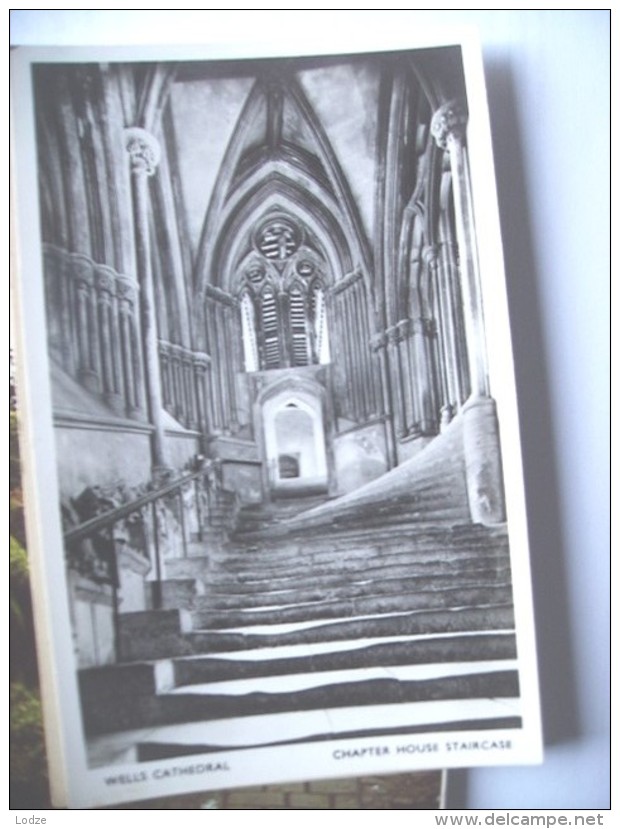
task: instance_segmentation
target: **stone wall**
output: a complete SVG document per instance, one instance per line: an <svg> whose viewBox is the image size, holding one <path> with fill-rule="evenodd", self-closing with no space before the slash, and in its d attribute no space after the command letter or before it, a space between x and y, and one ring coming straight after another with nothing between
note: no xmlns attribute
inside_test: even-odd
<svg viewBox="0 0 620 829"><path fill-rule="evenodd" d="M123 808L144 809L309 809L440 809L442 778L441 770L386 776L371 776L242 788L223 791L208 792L179 797L162 799L124 805Z"/></svg>
<svg viewBox="0 0 620 829"><path fill-rule="evenodd" d="M344 433L334 439L336 474L339 494L344 494L352 491L385 473L388 469L383 428L382 424L376 423Z"/></svg>

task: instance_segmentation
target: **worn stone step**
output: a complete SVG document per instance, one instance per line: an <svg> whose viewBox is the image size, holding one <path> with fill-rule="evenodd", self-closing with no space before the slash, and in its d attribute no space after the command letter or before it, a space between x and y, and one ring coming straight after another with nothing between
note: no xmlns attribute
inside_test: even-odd
<svg viewBox="0 0 620 829"><path fill-rule="evenodd" d="M488 551L463 547L456 551L452 550L414 551L410 549L400 549L384 552L377 550L361 556L344 554L339 556L331 551L317 557L303 552L285 557L272 556L265 561L259 551L247 551L241 556L217 559L206 556L197 556L167 560L166 570L169 580L186 579L201 579L208 593L212 585L230 581L266 581L285 572L290 579L303 578L311 569L313 578L339 571L351 572L359 569L362 562L365 569L374 566L381 569L398 564L418 566L434 562L450 562L464 560L469 555L472 561L481 561ZM498 558L494 553L492 558Z"/></svg>
<svg viewBox="0 0 620 829"><path fill-rule="evenodd" d="M135 740L157 740L164 737L166 727L188 724L189 729L174 728L173 736L191 744L198 741L206 723L214 724L209 730L211 739L225 745L233 741L257 744L289 740L297 734L304 737L317 732L310 718L295 718L296 729L286 715L281 721L278 715L301 711L321 711L320 726L325 729L325 709L330 711L329 721L334 733L344 734L371 726L366 707L391 705L391 717L382 709L382 732L392 724L398 732L414 724L446 723L448 715L455 710L454 701L458 700L459 720L485 720L519 715L514 699L519 686L515 670L503 670L499 662L494 670L481 671L474 665L469 675L442 676L424 680L402 680L386 677L375 679L353 679L356 675L367 676L367 672L350 672L350 681L314 686L304 690L269 693L262 691L237 694L210 694L197 687L192 694L180 690L152 695L149 699L128 696L124 705L119 705L113 696L100 697L101 705L86 722L85 731L89 737L129 731ZM251 730L237 718L253 718ZM139 729L148 729L148 733L140 735Z"/></svg>
<svg viewBox="0 0 620 829"><path fill-rule="evenodd" d="M236 545L277 544L283 539L298 540L324 538L346 541L351 538L368 538L374 540L379 537L386 537L392 534L404 534L432 532L439 527L446 531L458 528L465 523L462 517L457 521L451 520L439 523L436 519L412 522L406 519L387 522L378 522L372 526L366 526L362 523L350 520L314 524L290 521L281 523L262 530L232 535L232 540Z"/></svg>
<svg viewBox="0 0 620 829"><path fill-rule="evenodd" d="M454 518L461 522L467 521L469 516L466 499L454 499L454 488L451 480L447 479L439 484L392 496L377 497L373 502L351 501L340 503L336 500L325 506L309 512L304 512L290 519L289 523L294 526L322 526L347 521L355 522L365 521L370 517L383 518L398 514L404 514L408 516L429 516L425 520L433 520L440 524L443 518Z"/></svg>
<svg viewBox="0 0 620 829"><path fill-rule="evenodd" d="M466 520L467 516L463 511L449 508L431 513L428 509L404 510L395 508L390 514L375 516L370 508L353 516L347 514L330 517L329 521L325 519L297 519L256 530L250 530L243 533L235 532L232 539L240 543L268 541L294 534L298 537L320 533L324 535L343 533L345 535L353 533L359 535L380 532L387 532L391 529L400 531L417 529L421 531L442 525L448 528L459 526Z"/></svg>
<svg viewBox="0 0 620 829"><path fill-rule="evenodd" d="M431 510L420 504L407 507L396 505L391 509L380 510L367 507L356 512L344 513L332 516L329 520L314 518L297 519L294 526L299 529L303 528L309 531L315 531L322 527L328 527L334 530L352 527L359 529L371 530L377 528L384 530L390 526L415 526L419 524L423 526L431 524L437 525L442 524L449 526L458 525L468 517L462 509L452 507L438 508Z"/></svg>
<svg viewBox="0 0 620 829"><path fill-rule="evenodd" d="M491 606L493 607L456 610L430 610L379 616L361 619L335 620L331 622L293 626L288 629L284 626L266 626L263 632L256 631L251 633L241 629L225 631L194 631L187 634L194 653L209 653L302 644L352 640L360 638L447 633L459 631L511 630L515 627L512 606Z"/></svg>
<svg viewBox="0 0 620 829"><path fill-rule="evenodd" d="M237 555L243 557L251 552L260 552L266 559L282 557L284 553L298 551L313 552L348 550L366 546L388 549L403 547L423 550L428 548L439 547L457 548L469 544L493 547L508 547L507 534L504 527L500 530L459 525L442 527L435 525L429 525L423 528L399 527L383 527L370 530L357 528L333 528L329 533L317 532L299 532L286 535L270 534L260 538L237 539L234 548L229 551L224 550L215 560L219 561L233 558Z"/></svg>
<svg viewBox="0 0 620 829"><path fill-rule="evenodd" d="M512 659L516 658L515 634L511 632L494 633L474 634L468 633L452 636L390 641L383 643L360 646L355 642L351 642L351 648L298 657L278 657L278 648L274 648L272 657L263 659L253 659L250 651L247 658L185 657L173 660L174 684L177 686L229 680L311 673L369 666L411 665L463 661Z"/></svg>
<svg viewBox="0 0 620 829"><path fill-rule="evenodd" d="M222 561L235 556L243 557L252 552L264 554L267 558L281 556L287 552L303 550L309 552L334 551L344 551L371 545L383 549L413 548L423 550L436 547L457 549L463 545L472 544L483 547L507 548L508 542L505 527L498 531L494 528L464 528L460 525L438 527L434 525L412 529L410 525L378 527L370 529L348 527L334 528L327 532L315 530L291 533L272 533L235 539L230 544L212 555L215 561Z"/></svg>
<svg viewBox="0 0 620 829"><path fill-rule="evenodd" d="M323 577L320 583L308 588L273 589L273 582L266 582L264 592L235 592L235 583L211 585L207 595L197 599L192 607L197 610L218 610L260 608L265 606L282 605L324 601L328 599L386 595L420 590L449 588L457 584L463 587L477 586L481 584L501 584L510 582L510 567L472 567L468 570L444 572L426 571L420 576L409 576L409 571L400 567L394 577L388 576L382 571L376 574L359 573L356 577L343 579L339 574Z"/></svg>
<svg viewBox="0 0 620 829"><path fill-rule="evenodd" d="M414 492L407 495L383 499L372 504L372 515L377 518L397 514L416 515L423 512L431 516L455 515L467 521L468 514L462 505L454 503L450 481L444 481L441 486L428 487L426 491L418 489ZM333 509L328 521L328 514L327 509L299 514L294 520L295 525L316 523L319 518L327 523L341 519L359 520L368 518L369 505L364 503L354 503L341 507L337 512Z"/></svg>
<svg viewBox="0 0 620 829"><path fill-rule="evenodd" d="M416 681L402 681L388 678L321 686L290 693L275 693L257 692L239 695L182 693L161 694L160 699L163 721L168 723L213 720L224 718L250 716L321 709L326 710L342 707L394 704L432 700L515 697L519 692L518 673L514 670Z"/></svg>
<svg viewBox="0 0 620 829"><path fill-rule="evenodd" d="M378 545L352 545L346 549L334 550L325 545L317 549L293 544L269 550L246 551L242 554L223 556L216 560L220 570L232 570L245 567L249 564L268 570L307 562L317 564L325 562L332 563L335 557L339 560L364 560L378 553Z"/></svg>
<svg viewBox="0 0 620 829"><path fill-rule="evenodd" d="M356 668L350 668L320 671L310 673L288 674L242 679L226 680L177 686L163 693L184 696L191 694L198 696L228 696L237 698L251 694L287 695L344 684L357 684L385 679L394 680L400 683L434 681L444 679L461 677L466 681L475 675L512 671L518 669L515 659L501 659L497 660L456 661L449 664L428 663L419 665L393 665L388 667L363 665Z"/></svg>
<svg viewBox="0 0 620 829"><path fill-rule="evenodd" d="M305 563L296 567L290 564L285 568L262 569L257 561L256 566L248 563L248 567L213 571L205 581L207 594L216 592L255 593L294 589L300 584L321 588L356 580L362 577L366 580L401 579L409 577L430 575L438 576L442 575L458 577L473 571L478 572L480 568L499 569L509 566L507 556L496 557L468 551L455 554L442 552L415 556L400 553L389 556L377 556L361 564L354 559L340 559L322 566Z"/></svg>
<svg viewBox="0 0 620 829"><path fill-rule="evenodd" d="M460 476L453 474L447 474L438 480L430 476L425 476L417 482L415 490L389 497L374 505L377 515L386 515L396 511L425 511L430 514L456 514L467 519L466 501L462 498L455 508L455 490L462 482ZM238 517L237 528L269 526L282 521L293 520L296 524L316 522L317 518L337 509L340 517L357 516L366 509L363 503L352 502L341 504L337 498L317 508L318 504L292 504L288 510L271 506L250 508L243 508Z"/></svg>
<svg viewBox="0 0 620 829"><path fill-rule="evenodd" d="M512 595L510 584L500 585L492 583L471 588L434 589L420 590L413 593L400 592L381 596L366 596L334 600L327 600L286 607L241 611L234 610L194 611L192 615L194 628L209 630L233 627L335 619L368 615L440 608L475 607L482 605L511 603Z"/></svg>
<svg viewBox="0 0 620 829"><path fill-rule="evenodd" d="M215 569L233 568L239 565L243 566L249 562L254 566L258 563L263 567L280 567L285 564L311 560L316 564L356 558L361 560L379 554L384 557L392 554L405 553L418 556L442 553L449 553L453 556L473 551L503 551L508 549L508 545L502 543L497 538L480 536L452 538L448 535L426 536L417 537L413 534L407 537L380 539L374 539L369 543L363 539L348 538L345 543L334 538L320 539L299 542L275 543L267 547L249 545L230 552L211 557Z"/></svg>
<svg viewBox="0 0 620 829"><path fill-rule="evenodd" d="M237 526L268 525L294 517L301 513L307 512L327 502L328 498L324 496L300 497L283 501L277 500L267 504L248 505L241 508L238 515Z"/></svg>

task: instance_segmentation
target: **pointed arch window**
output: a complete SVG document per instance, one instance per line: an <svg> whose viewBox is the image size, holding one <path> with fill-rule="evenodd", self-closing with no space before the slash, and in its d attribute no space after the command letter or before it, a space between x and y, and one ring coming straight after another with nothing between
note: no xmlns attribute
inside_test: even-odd
<svg viewBox="0 0 620 829"><path fill-rule="evenodd" d="M299 288L295 286L289 292L289 320L291 343L291 363L295 366L305 366L312 362L312 354L310 348L306 299Z"/></svg>
<svg viewBox="0 0 620 829"><path fill-rule="evenodd" d="M244 292L241 299L240 307L245 368L246 372L252 372L259 370L259 359L256 335L256 324L254 303L251 296L248 292Z"/></svg>
<svg viewBox="0 0 620 829"><path fill-rule="evenodd" d="M330 363L330 354L324 289L319 281L315 281L310 289L296 282L285 291L278 292L270 285L264 286L258 294L246 284L239 300L245 371L249 372Z"/></svg>
<svg viewBox="0 0 620 829"><path fill-rule="evenodd" d="M240 263L237 278L237 295L241 322L246 372L272 370L290 367L300 367L330 362L324 282L326 271L325 259L317 250L308 229L292 217L278 212L262 220L252 231L249 239L251 250Z"/></svg>
<svg viewBox="0 0 620 829"><path fill-rule="evenodd" d="M280 316L277 297L272 288L268 287L262 291L260 307L260 337L262 341L262 352L261 369L274 369L282 367L283 345L280 327Z"/></svg>

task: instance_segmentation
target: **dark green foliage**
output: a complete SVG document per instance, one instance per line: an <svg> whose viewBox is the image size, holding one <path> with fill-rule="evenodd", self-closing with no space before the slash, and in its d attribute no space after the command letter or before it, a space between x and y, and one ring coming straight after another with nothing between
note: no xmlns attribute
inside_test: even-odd
<svg viewBox="0 0 620 829"><path fill-rule="evenodd" d="M42 808L48 805L46 763L42 720L41 703L37 692L32 690L20 682L12 682L10 690L10 730L11 734L10 749L11 808Z"/></svg>
<svg viewBox="0 0 620 829"><path fill-rule="evenodd" d="M18 540L10 535L10 573L11 581L17 584L26 584L28 580L28 562L26 550Z"/></svg>
<svg viewBox="0 0 620 829"><path fill-rule="evenodd" d="M44 808L49 806L45 748L41 706L38 689L38 677L29 578L29 570L25 539L17 422L17 414L10 410L10 532L9 547L10 603L10 807L16 809Z"/></svg>
<svg viewBox="0 0 620 829"><path fill-rule="evenodd" d="M21 477L17 417L16 412L10 410L9 450L10 516L10 534L16 538L22 546L26 547L23 504L21 485Z"/></svg>

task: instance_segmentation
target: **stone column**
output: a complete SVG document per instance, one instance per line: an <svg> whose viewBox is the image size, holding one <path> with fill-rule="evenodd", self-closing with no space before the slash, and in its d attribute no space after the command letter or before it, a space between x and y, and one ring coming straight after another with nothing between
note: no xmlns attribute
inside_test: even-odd
<svg viewBox="0 0 620 829"><path fill-rule="evenodd" d="M382 404L388 468L392 469L398 465L398 456L396 442L393 407L391 397L391 387L387 348L388 338L386 333L380 333L372 336L370 340L371 352L378 356L381 381Z"/></svg>
<svg viewBox="0 0 620 829"><path fill-rule="evenodd" d="M198 429L201 433L201 447L203 451L206 449L209 426L208 398L209 394L208 383L208 371L210 363L210 357L204 353L194 352L192 356L194 377L197 412Z"/></svg>
<svg viewBox="0 0 620 829"><path fill-rule="evenodd" d="M445 340L445 352L447 361L448 403L450 407L449 420L459 410L469 393L469 386L466 347L464 341L463 324L461 310L461 293L458 276L456 245L445 241L440 244L441 266L440 270L441 278L442 323Z"/></svg>
<svg viewBox="0 0 620 829"><path fill-rule="evenodd" d="M196 412L196 405L194 376L191 352L184 350L182 357L183 361L183 368L184 384L186 404L186 427L192 429L197 429L198 424L198 420Z"/></svg>
<svg viewBox="0 0 620 829"><path fill-rule="evenodd" d="M169 346L170 358L172 401L171 412L176 419L182 422L184 416L183 403L183 395L181 361L180 349L178 345L172 344Z"/></svg>
<svg viewBox="0 0 620 829"><path fill-rule="evenodd" d="M158 339L149 232L149 209L148 178L154 174L160 158L159 144L151 134L138 127L125 130L125 144L130 159L137 271L140 288L140 308L141 330L149 418L154 429L151 438L151 456L154 471L164 470L166 466L165 459L163 410L158 348Z"/></svg>
<svg viewBox="0 0 620 829"><path fill-rule="evenodd" d="M431 124L431 131L439 147L449 153L452 180L466 340L471 382L471 395L463 407L463 430L464 454L470 511L473 522L489 525L505 522L505 511L499 430L495 402L490 396L482 301L472 196L465 137L466 133L467 113L463 102L453 101L444 105L434 114Z"/></svg>
<svg viewBox="0 0 620 829"><path fill-rule="evenodd" d="M78 378L87 390L97 393L100 389L99 378L97 370L95 342L97 335L97 329L93 311L94 280L93 263L85 256L76 254L72 258L73 273L76 286L77 325L79 364Z"/></svg>
<svg viewBox="0 0 620 829"><path fill-rule="evenodd" d="M454 101L444 105L434 114L431 124L431 130L439 147L448 152L451 170L463 300L465 311L465 326L473 396L488 396L489 392L487 361L480 279L476 249L476 238L471 187L465 139L467 113L464 104Z"/></svg>
<svg viewBox="0 0 620 829"><path fill-rule="evenodd" d="M118 344L121 357L121 361L126 414L130 417L134 417L138 414L140 406L139 379L140 375L138 366L137 339L135 332L136 323L134 310L137 302L138 286L134 281L126 277L118 276L116 283L117 302L118 312Z"/></svg>
<svg viewBox="0 0 620 829"><path fill-rule="evenodd" d="M351 287L354 319L354 328L353 326L358 382L360 387L362 412L363 418L368 418L373 411L374 403L369 372L368 357L369 357L367 344L368 334L367 320L366 316L367 310L366 299L363 282L359 280Z"/></svg>
<svg viewBox="0 0 620 829"><path fill-rule="evenodd" d="M402 439L407 436L406 410L404 401L403 374L400 351L401 333L396 325L387 329L386 333L387 337L387 345L388 361L390 368L391 387L393 394L393 400L392 413L394 417L396 434L397 438Z"/></svg>
<svg viewBox="0 0 620 829"><path fill-rule="evenodd" d="M98 265L95 274L99 315L100 349L103 386L103 395L113 410L118 413L123 413L123 400L120 390L119 378L115 370L114 351L118 346L113 337L113 311L112 304L115 293L116 281L116 274L104 265Z"/></svg>
<svg viewBox="0 0 620 829"><path fill-rule="evenodd" d="M214 304L216 324L217 348L218 359L215 365L217 380L220 392L221 427L223 435L230 435L232 430L232 415L233 409L231 402L230 390L228 379L228 369L229 349L224 307L220 301Z"/></svg>
<svg viewBox="0 0 620 829"><path fill-rule="evenodd" d="M170 360L170 344L161 340L159 343L159 350L162 392L162 401L165 409L169 411L173 404Z"/></svg>
<svg viewBox="0 0 620 829"><path fill-rule="evenodd" d="M435 418L438 413L440 430L446 429L454 413L453 404L457 397L454 391L453 351L450 347L452 340L452 310L446 283L446 274L440 264L440 249L438 245L424 247L422 254L426 267L428 283L428 306L433 315L433 323L429 318L427 322L428 332L430 340L428 345L433 364L436 368L432 414Z"/></svg>

